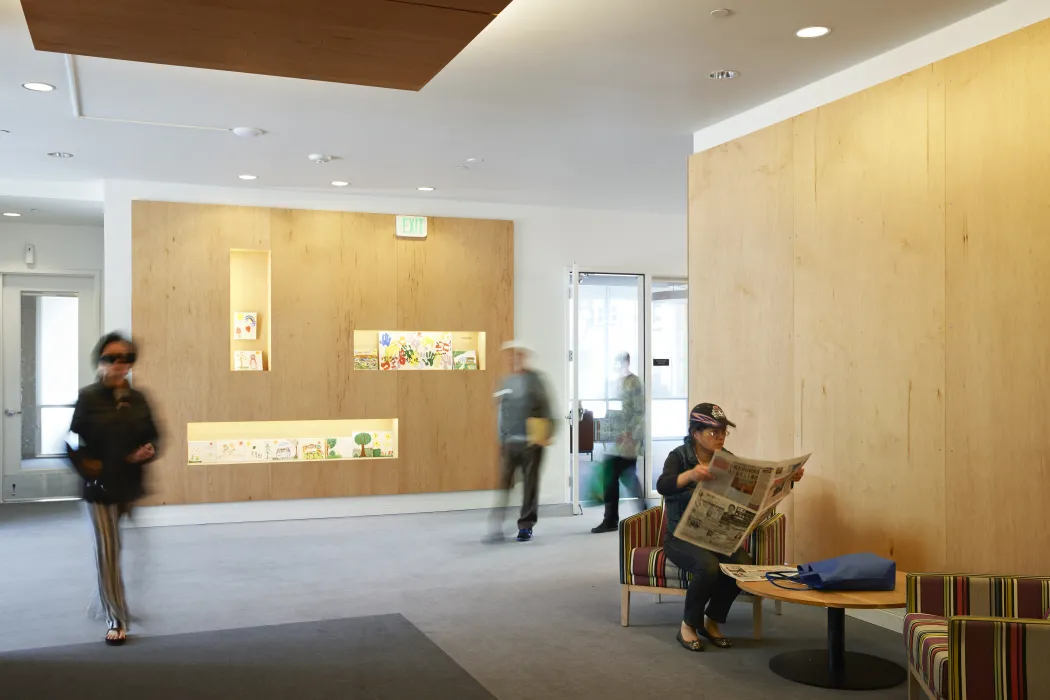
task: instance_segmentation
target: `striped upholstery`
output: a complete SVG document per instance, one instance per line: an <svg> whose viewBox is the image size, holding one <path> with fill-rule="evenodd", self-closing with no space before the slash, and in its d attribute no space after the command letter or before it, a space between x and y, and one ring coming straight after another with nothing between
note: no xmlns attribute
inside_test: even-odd
<svg viewBox="0 0 1050 700"><path fill-rule="evenodd" d="M1050 605L1050 578L974 576L941 574L912 574L907 577L908 612L919 612L946 617L961 615L1038 619L1042 618Z"/></svg>
<svg viewBox="0 0 1050 700"><path fill-rule="evenodd" d="M1050 696L1050 619L1043 619L1050 604L1050 578L978 576L943 574L909 574L907 582L908 614L905 619L905 634L910 664L935 694L949 700L1039 700Z"/></svg>
<svg viewBox="0 0 1050 700"><path fill-rule="evenodd" d="M622 521L620 525L620 566L621 584L627 584L660 588L685 589L688 585L688 576L665 557L662 546L666 525L663 506L657 506ZM786 519L783 514L773 513L762 525L758 526L745 543L745 548L757 564L773 565L784 563L786 544Z"/></svg>
<svg viewBox="0 0 1050 700"><path fill-rule="evenodd" d="M942 617L920 613L912 613L905 616L905 639L908 646L909 660L913 667L918 670L926 685L940 698L948 698L949 675L948 671L949 641L948 620Z"/></svg>

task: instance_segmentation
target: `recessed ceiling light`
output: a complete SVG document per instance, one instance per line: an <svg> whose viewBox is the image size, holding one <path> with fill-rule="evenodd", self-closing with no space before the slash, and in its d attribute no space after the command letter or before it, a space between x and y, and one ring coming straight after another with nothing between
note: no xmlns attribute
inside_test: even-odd
<svg viewBox="0 0 1050 700"><path fill-rule="evenodd" d="M70 153L66 152L49 152L47 155L51 157L62 159L70 159L74 157L74 155Z"/></svg>
<svg viewBox="0 0 1050 700"><path fill-rule="evenodd" d="M711 16L717 19L727 18L733 15L733 11L726 8L722 8L711 11Z"/></svg>
<svg viewBox="0 0 1050 700"><path fill-rule="evenodd" d="M817 38L825 36L831 32L830 28L821 26L812 26L801 29L796 32L796 35L801 38Z"/></svg>
<svg viewBox="0 0 1050 700"><path fill-rule="evenodd" d="M418 191L427 192L435 191L435 187L424 186L422 186L417 188Z"/></svg>
<svg viewBox="0 0 1050 700"><path fill-rule="evenodd" d="M11 212L5 212L4 211L3 216L8 217L20 217L21 215L22 214Z"/></svg>
<svg viewBox="0 0 1050 700"><path fill-rule="evenodd" d="M731 80L736 78L739 76L739 72L735 70L719 70L721 71L716 71L709 74L709 78L716 80Z"/></svg>
<svg viewBox="0 0 1050 700"><path fill-rule="evenodd" d="M468 164L480 164L484 162L484 158L474 157L470 157L472 158L467 158L465 162Z"/></svg>
<svg viewBox="0 0 1050 700"><path fill-rule="evenodd" d="M28 82L22 84L22 87L28 90L39 92L49 92L55 90L55 86L46 83L36 82Z"/></svg>
<svg viewBox="0 0 1050 700"><path fill-rule="evenodd" d="M238 175L239 179L246 180L256 180L258 176L247 174Z"/></svg>
<svg viewBox="0 0 1050 700"><path fill-rule="evenodd" d="M261 129L253 127L234 127L231 131L236 136L244 138L255 138L266 133Z"/></svg>
<svg viewBox="0 0 1050 700"><path fill-rule="evenodd" d="M331 184L336 187L346 187L350 185L350 183L346 181L341 181L335 180L337 181L332 181Z"/></svg>

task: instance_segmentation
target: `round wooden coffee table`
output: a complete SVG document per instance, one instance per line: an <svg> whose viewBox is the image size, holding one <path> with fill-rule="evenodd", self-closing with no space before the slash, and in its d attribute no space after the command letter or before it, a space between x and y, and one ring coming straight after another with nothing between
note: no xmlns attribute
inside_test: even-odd
<svg viewBox="0 0 1050 700"><path fill-rule="evenodd" d="M794 651L781 654L770 660L770 669L779 676L795 682L818 687L851 690L872 690L893 687L904 683L908 673L902 666L884 658L845 650L845 609L869 609L900 608L906 606L906 573L896 572L896 588L892 591L845 591L823 592L806 589L792 590L778 587L767 581L757 582L739 582L740 589L754 595L779 601L828 608L828 649ZM784 582L785 587L794 585Z"/></svg>

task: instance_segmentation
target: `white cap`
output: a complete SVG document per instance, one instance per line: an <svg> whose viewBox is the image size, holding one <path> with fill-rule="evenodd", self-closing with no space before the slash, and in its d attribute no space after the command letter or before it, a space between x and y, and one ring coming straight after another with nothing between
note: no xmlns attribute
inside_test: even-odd
<svg viewBox="0 0 1050 700"><path fill-rule="evenodd" d="M521 341L517 340L511 340L503 344L501 349L505 351L510 350L517 350L531 355L533 353L532 349Z"/></svg>

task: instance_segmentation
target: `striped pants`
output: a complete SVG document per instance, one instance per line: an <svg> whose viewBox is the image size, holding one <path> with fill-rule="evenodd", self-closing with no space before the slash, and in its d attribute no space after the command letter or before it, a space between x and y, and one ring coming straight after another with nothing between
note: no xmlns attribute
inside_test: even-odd
<svg viewBox="0 0 1050 700"><path fill-rule="evenodd" d="M93 503L86 503L95 536L95 547L98 578L98 587L99 601L106 618L109 629L128 629L129 618L121 569L121 540L119 526L120 516L127 511L127 506Z"/></svg>

